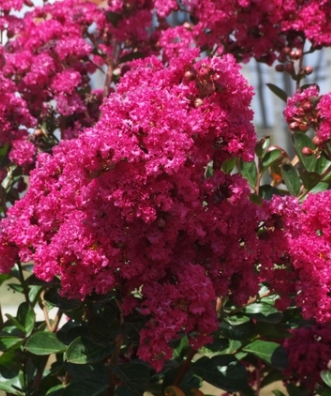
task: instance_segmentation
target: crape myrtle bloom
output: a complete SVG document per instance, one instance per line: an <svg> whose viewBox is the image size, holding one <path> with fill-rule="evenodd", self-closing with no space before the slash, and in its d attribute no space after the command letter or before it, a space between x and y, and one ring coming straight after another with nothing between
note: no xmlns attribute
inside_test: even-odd
<svg viewBox="0 0 331 396"><path fill-rule="evenodd" d="M330 271L331 231L330 218L331 212L330 199L331 191L326 191L315 194L310 194L303 203L300 209L299 219L301 230L296 236L292 236L289 243L289 252L292 257L294 267L298 277L296 284L297 291L296 302L302 309L303 316L308 319L313 318L320 322L326 322L330 320L331 314L331 276Z"/></svg>
<svg viewBox="0 0 331 396"><path fill-rule="evenodd" d="M83 299L92 293L103 294L115 289L120 297L124 317L137 308L146 321L141 336L139 355L159 370L172 353L168 343L185 332L193 346L198 348L211 340L210 335L218 326L215 304L216 296L228 296L240 305L258 292L260 279L255 274L260 261L265 267L263 278L274 275L271 266L273 255L261 255L265 244L272 244L273 222L267 231L269 238L260 238L256 235L262 221L268 221L270 209L253 204L249 199L250 191L246 181L240 175L226 175L219 169L224 160L233 156L253 160L255 137L250 106L252 90L239 72L239 68L231 54L220 58L196 60L197 50L192 49L179 58L173 58L166 68L156 56L133 62L118 85L117 92L111 94L102 107L102 116L93 128L83 130L78 138L64 141L54 148L52 154L39 154L36 169L31 173L29 189L26 196L9 209L7 218L1 222L0 250L2 272L9 271L18 256L23 263L33 259L35 275L49 282L55 276L60 276L63 296ZM206 165L213 160L215 169L212 177L204 178ZM136 299L132 292L141 289L142 299Z"/></svg>
<svg viewBox="0 0 331 396"><path fill-rule="evenodd" d="M292 330L292 338L287 339L282 343L287 352L289 361L288 366L284 372L285 376L288 376L288 381L298 381L313 390L317 384L322 382L320 374L323 371L328 369L331 353L331 326L330 322L322 324L316 324Z"/></svg>

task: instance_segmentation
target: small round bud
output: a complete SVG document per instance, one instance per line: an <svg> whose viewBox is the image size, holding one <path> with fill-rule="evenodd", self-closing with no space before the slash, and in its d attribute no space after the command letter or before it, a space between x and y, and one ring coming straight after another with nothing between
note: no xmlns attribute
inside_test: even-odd
<svg viewBox="0 0 331 396"><path fill-rule="evenodd" d="M286 55L289 55L291 51L291 48L287 46L282 49L282 53Z"/></svg>
<svg viewBox="0 0 331 396"><path fill-rule="evenodd" d="M300 128L299 126L300 131L305 132L308 130L308 125L306 124L300 124Z"/></svg>
<svg viewBox="0 0 331 396"><path fill-rule="evenodd" d="M306 112L311 112L313 110L313 106L310 101L307 101L303 103L301 107L302 107L302 109Z"/></svg>
<svg viewBox="0 0 331 396"><path fill-rule="evenodd" d="M313 144L318 147L319 145L320 147L323 143L319 137L318 136L314 136L314 138L312 140Z"/></svg>
<svg viewBox="0 0 331 396"><path fill-rule="evenodd" d="M165 228L166 224L166 222L163 218L159 218L158 220L157 218L157 226L160 228Z"/></svg>
<svg viewBox="0 0 331 396"><path fill-rule="evenodd" d="M313 74L312 73L313 71L313 67L310 66L306 66L303 70L304 74L307 75Z"/></svg>
<svg viewBox="0 0 331 396"><path fill-rule="evenodd" d="M280 63L284 63L286 60L286 55L282 54L280 54L277 59Z"/></svg>
<svg viewBox="0 0 331 396"><path fill-rule="evenodd" d="M275 70L278 72L283 72L285 69L284 65L280 64L279 64L275 66Z"/></svg>
<svg viewBox="0 0 331 396"><path fill-rule="evenodd" d="M314 152L311 148L307 147L303 147L302 150L302 154L306 156L310 156L314 154Z"/></svg>
<svg viewBox="0 0 331 396"><path fill-rule="evenodd" d="M185 72L184 75L184 79L188 81L191 80L192 80L193 76L194 78L194 73L193 75L192 71L189 71L189 70Z"/></svg>
<svg viewBox="0 0 331 396"><path fill-rule="evenodd" d="M300 59L300 58L302 55L302 50L298 49L294 49L290 52L289 56L290 54L291 59L296 60Z"/></svg>
<svg viewBox="0 0 331 396"><path fill-rule="evenodd" d="M293 122L289 124L289 127L292 131L300 129L300 124L297 122Z"/></svg>
<svg viewBox="0 0 331 396"><path fill-rule="evenodd" d="M192 24L191 24L188 22L184 22L183 27L187 29L188 30L192 30L193 27Z"/></svg>
<svg viewBox="0 0 331 396"><path fill-rule="evenodd" d="M289 63L285 65L285 71L290 74L293 74L294 72L294 67L292 63Z"/></svg>
<svg viewBox="0 0 331 396"><path fill-rule="evenodd" d="M202 64L200 70L199 68L198 74L200 78L204 78L207 77L210 72L210 67L208 65Z"/></svg>
<svg viewBox="0 0 331 396"><path fill-rule="evenodd" d="M203 100L200 98L196 98L194 101L194 107L197 108L201 106L202 104L203 106Z"/></svg>

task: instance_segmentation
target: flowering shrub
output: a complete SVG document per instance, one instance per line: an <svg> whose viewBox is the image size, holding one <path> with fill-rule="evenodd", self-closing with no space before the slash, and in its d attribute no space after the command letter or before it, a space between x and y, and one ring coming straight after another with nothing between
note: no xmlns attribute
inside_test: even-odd
<svg viewBox="0 0 331 396"><path fill-rule="evenodd" d="M0 26L6 37L1 46L0 163L0 201L2 217L0 224L0 282L16 277L19 284L9 284L25 298L16 315L0 321L0 388L13 395L112 395L141 394L147 390L156 395L201 396L203 380L233 395L259 395L264 386L282 378L290 395L330 395L331 377L329 370L330 285L329 187L331 170L329 94L320 95L317 85L301 86L301 81L314 70L302 64L305 54L330 44L329 16L331 1L253 1L133 1L65 0L37 7L29 0L1 3ZM297 90L287 101L284 113L296 154L293 159L267 137L257 142L250 107L253 91L241 74L239 62L252 58L270 65L277 59L276 71L289 73L296 82ZM40 303L46 322L36 321L34 308ZM273 85L272 90L283 100L288 95ZM31 8L21 18L15 12L24 6ZM55 319L48 318L50 306L58 308ZM102 76L102 88L93 86L98 73ZM55 362L48 368L46 357L55 353ZM63 313L68 317L65 324L60 323ZM262 181L269 172L271 183ZM283 396L275 383L275 394Z"/></svg>

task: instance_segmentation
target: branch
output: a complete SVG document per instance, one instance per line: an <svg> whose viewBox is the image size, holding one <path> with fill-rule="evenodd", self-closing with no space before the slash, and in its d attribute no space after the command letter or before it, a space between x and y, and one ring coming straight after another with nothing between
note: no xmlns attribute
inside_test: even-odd
<svg viewBox="0 0 331 396"><path fill-rule="evenodd" d="M191 362L193 358L196 353L196 350L192 348L191 348L186 358L181 364L178 371L174 381L173 384L175 386L179 386L179 385L184 377L190 366Z"/></svg>

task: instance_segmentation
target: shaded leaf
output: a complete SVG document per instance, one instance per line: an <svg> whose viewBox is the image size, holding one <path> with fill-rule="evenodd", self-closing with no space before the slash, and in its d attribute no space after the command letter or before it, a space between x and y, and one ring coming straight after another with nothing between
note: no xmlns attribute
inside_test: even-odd
<svg viewBox="0 0 331 396"><path fill-rule="evenodd" d="M230 392L239 391L247 386L247 373L245 368L233 355L219 355L210 359L206 357L202 357L193 364L192 365L192 371L198 375L204 380L212 385Z"/></svg>
<svg viewBox="0 0 331 396"><path fill-rule="evenodd" d="M25 345L25 347L30 353L41 356L48 355L54 353L58 353L66 351L66 345L61 342L57 338L55 334L47 331L42 331L34 334L30 337Z"/></svg>
<svg viewBox="0 0 331 396"><path fill-rule="evenodd" d="M286 92L277 86L271 83L267 83L268 88L277 96L285 102L287 102L288 94L287 96Z"/></svg>
<svg viewBox="0 0 331 396"><path fill-rule="evenodd" d="M244 312L245 314L250 316L258 320L263 322L274 323L278 323L282 320L283 316L282 312L280 312L275 308L272 305L260 303L254 303L256 304L251 304L246 307L245 306Z"/></svg>
<svg viewBox="0 0 331 396"><path fill-rule="evenodd" d="M291 195L296 196L299 194L301 187L301 181L293 165L289 164L283 164L281 167L281 171L283 179Z"/></svg>
<svg viewBox="0 0 331 396"><path fill-rule="evenodd" d="M86 364L95 363L101 361L111 355L115 347L111 343L107 346L102 346L95 344L90 338L82 336L76 339L70 344L67 350L67 361L77 364Z"/></svg>
<svg viewBox="0 0 331 396"><path fill-rule="evenodd" d="M288 362L286 350L281 346L277 343L268 341L260 340L256 340L251 343L245 346L242 350L254 355L263 360L271 365L275 368L280 370L284 370L287 366Z"/></svg>
<svg viewBox="0 0 331 396"><path fill-rule="evenodd" d="M149 380L149 367L145 363L137 361L133 361L131 362L111 367L111 369L114 373L118 379L119 379L123 382L125 386L137 395L141 395L147 387ZM181 396L176 394L175 394L175 396Z"/></svg>
<svg viewBox="0 0 331 396"><path fill-rule="evenodd" d="M257 170L256 165L254 161L250 162L245 162L240 158L237 163L238 169L240 173L248 182L252 187L255 187L257 182Z"/></svg>

